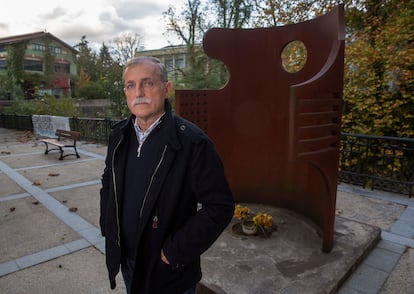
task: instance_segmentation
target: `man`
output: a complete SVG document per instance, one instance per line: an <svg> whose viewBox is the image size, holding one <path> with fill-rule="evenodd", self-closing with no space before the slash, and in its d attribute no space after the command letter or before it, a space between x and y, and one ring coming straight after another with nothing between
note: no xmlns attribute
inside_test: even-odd
<svg viewBox="0 0 414 294"><path fill-rule="evenodd" d="M124 90L131 116L115 125L110 135L104 172L102 178L100 223L102 234L106 239L106 260L111 288L116 288L115 278L121 268L128 293L165 293L172 294L195 293L195 286L201 278L200 255L212 245L231 220L234 210L234 201L224 174L222 163L211 142L203 132L193 124L173 114L167 98L171 91L171 84L167 79L167 74L164 66L158 59L150 57L143 57L129 60L123 72Z"/></svg>

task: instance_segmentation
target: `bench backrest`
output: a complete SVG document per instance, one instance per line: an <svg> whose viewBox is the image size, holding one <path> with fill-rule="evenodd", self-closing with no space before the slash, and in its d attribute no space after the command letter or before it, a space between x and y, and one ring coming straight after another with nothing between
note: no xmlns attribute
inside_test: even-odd
<svg viewBox="0 0 414 294"><path fill-rule="evenodd" d="M65 138L70 139L75 141L79 139L80 133L75 131L71 131L65 130L57 129L55 133L58 138Z"/></svg>

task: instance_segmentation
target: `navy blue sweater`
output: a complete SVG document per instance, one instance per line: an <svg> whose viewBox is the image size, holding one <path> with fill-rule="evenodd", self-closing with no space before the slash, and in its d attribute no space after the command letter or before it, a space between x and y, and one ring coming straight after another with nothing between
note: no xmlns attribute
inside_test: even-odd
<svg viewBox="0 0 414 294"><path fill-rule="evenodd" d="M124 256L131 259L135 259L135 253L138 242L138 229L141 207L150 179L161 156L162 146L160 143L161 138L160 129L158 125L150 134L141 148L140 157L137 156L138 144L134 128L132 129L131 136L131 140L129 140L128 156L127 158L124 182L124 187L123 204L121 220L121 235L123 247L123 252Z"/></svg>

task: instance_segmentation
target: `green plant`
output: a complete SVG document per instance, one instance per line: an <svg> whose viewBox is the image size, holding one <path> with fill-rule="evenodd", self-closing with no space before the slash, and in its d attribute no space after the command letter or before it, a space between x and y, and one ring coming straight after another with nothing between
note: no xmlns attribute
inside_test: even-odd
<svg viewBox="0 0 414 294"><path fill-rule="evenodd" d="M20 97L15 100L13 104L9 106L4 108L4 112L10 114L14 114L29 115L34 114L35 110L35 105L33 101L25 100L24 98Z"/></svg>
<svg viewBox="0 0 414 294"><path fill-rule="evenodd" d="M79 87L78 91L77 96L81 98L92 99L96 99L105 98L107 97L107 93L105 93L104 89L100 83L98 82L89 82L83 86Z"/></svg>
<svg viewBox="0 0 414 294"><path fill-rule="evenodd" d="M5 113L11 113L29 115L37 114L42 115L48 115L65 116L69 117L78 115L77 109L71 97L56 98L52 96L46 96L45 98L39 99L30 100L26 100L22 98L17 99L12 105L5 108Z"/></svg>

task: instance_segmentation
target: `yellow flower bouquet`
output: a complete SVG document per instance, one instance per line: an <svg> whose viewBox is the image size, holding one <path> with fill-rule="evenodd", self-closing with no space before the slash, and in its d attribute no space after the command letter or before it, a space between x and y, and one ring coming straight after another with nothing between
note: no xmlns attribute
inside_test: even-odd
<svg viewBox="0 0 414 294"><path fill-rule="evenodd" d="M252 214L249 208L241 205L237 204L234 212L234 216L241 221L242 228L243 232L247 235L255 235L258 231L266 237L270 237L270 235L273 229L273 218L271 215L264 213Z"/></svg>
<svg viewBox="0 0 414 294"><path fill-rule="evenodd" d="M235 208L234 215L234 216L240 220L245 220L249 218L250 214L250 209L248 207L244 207L238 204L237 204Z"/></svg>

